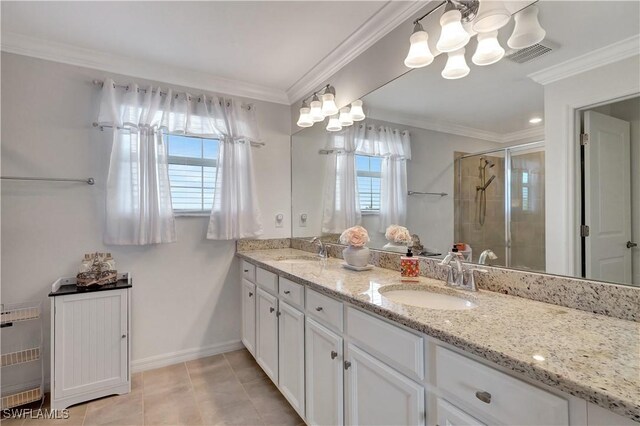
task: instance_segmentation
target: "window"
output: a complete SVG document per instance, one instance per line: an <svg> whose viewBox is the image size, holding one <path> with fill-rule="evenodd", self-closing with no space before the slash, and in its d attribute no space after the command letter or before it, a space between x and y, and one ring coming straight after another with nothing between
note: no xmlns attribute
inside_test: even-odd
<svg viewBox="0 0 640 426"><path fill-rule="evenodd" d="M218 140L212 139L174 135L167 135L168 153L168 167L173 209L175 213L210 213L212 206L216 175L219 146Z"/></svg>
<svg viewBox="0 0 640 426"><path fill-rule="evenodd" d="M379 212L380 208L381 171L382 158L370 156L356 155L356 163L357 185L359 196L360 210L363 212Z"/></svg>
<svg viewBox="0 0 640 426"><path fill-rule="evenodd" d="M525 211L529 210L529 186L528 188L529 180L529 173L525 170L522 174L522 210Z"/></svg>

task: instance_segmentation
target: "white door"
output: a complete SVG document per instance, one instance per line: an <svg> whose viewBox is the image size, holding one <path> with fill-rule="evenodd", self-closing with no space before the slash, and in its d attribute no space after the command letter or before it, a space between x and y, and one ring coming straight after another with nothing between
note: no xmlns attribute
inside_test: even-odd
<svg viewBox="0 0 640 426"><path fill-rule="evenodd" d="M438 426L483 426L483 423L480 422L446 401L442 399L438 398L437 403L437 422Z"/></svg>
<svg viewBox="0 0 640 426"><path fill-rule="evenodd" d="M278 385L278 337L277 298L257 287L256 312L256 360L273 382Z"/></svg>
<svg viewBox="0 0 640 426"><path fill-rule="evenodd" d="M305 390L305 386L304 353L305 349L304 340L305 326L303 313L284 302L280 300L279 308L279 385L282 392L302 418L304 417L305 403L304 404Z"/></svg>
<svg viewBox="0 0 640 426"><path fill-rule="evenodd" d="M308 425L329 425L338 426L343 424L343 361L342 338L312 319L306 317L306 349L305 353L306 375L306 420Z"/></svg>
<svg viewBox="0 0 640 426"><path fill-rule="evenodd" d="M350 343L347 345L346 359L350 364L346 371L346 423L353 425L424 425L426 420L424 388Z"/></svg>
<svg viewBox="0 0 640 426"><path fill-rule="evenodd" d="M128 379L128 320L127 289L61 296L55 297L54 330L54 353L55 373L54 382L56 399L65 398L127 383Z"/></svg>
<svg viewBox="0 0 640 426"><path fill-rule="evenodd" d="M256 322L256 305L255 284L243 278L242 283L242 342L249 352L255 357Z"/></svg>
<svg viewBox="0 0 640 426"><path fill-rule="evenodd" d="M589 226L589 236L585 238L586 277L596 279L622 283L632 283L632 262L631 249L626 246L631 239L630 140L630 124L625 121L588 110L584 115L584 128L589 137L585 150L584 172L585 198L585 224Z"/></svg>

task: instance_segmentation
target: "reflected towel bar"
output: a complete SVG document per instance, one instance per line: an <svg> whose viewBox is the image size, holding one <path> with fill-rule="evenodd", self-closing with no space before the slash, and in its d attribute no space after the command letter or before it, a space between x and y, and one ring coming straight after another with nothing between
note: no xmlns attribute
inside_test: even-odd
<svg viewBox="0 0 640 426"><path fill-rule="evenodd" d="M408 195L436 195L442 197L447 196L448 194L444 192L424 192L412 191L408 191Z"/></svg>
<svg viewBox="0 0 640 426"><path fill-rule="evenodd" d="M33 177L27 177L5 176L1 176L0 179L5 180L11 180L34 181L42 181L65 182L76 182L85 183L89 185L95 185L95 178L91 177L85 179L63 178L55 178Z"/></svg>

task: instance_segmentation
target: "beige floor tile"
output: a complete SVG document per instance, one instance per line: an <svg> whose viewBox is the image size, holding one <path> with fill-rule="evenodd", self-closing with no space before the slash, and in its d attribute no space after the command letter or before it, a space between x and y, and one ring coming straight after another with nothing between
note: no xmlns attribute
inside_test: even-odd
<svg viewBox="0 0 640 426"><path fill-rule="evenodd" d="M269 413L283 410L291 406L288 402L272 382L270 379L263 379L243 384L243 385L252 403L260 413Z"/></svg>
<svg viewBox="0 0 640 426"><path fill-rule="evenodd" d="M220 384L232 381L238 382L236 375L229 365L226 363L217 366L204 369L197 370L193 372L190 371L190 381L194 386L201 383L210 384Z"/></svg>
<svg viewBox="0 0 640 426"><path fill-rule="evenodd" d="M63 425L76 426L81 426L84 422L84 421L88 405L87 403L73 406L68 408L68 418L58 418L54 419L48 418L30 418L26 419L23 425L36 426L40 425L45 426ZM48 403L46 409L49 410ZM59 416L63 415L59 412Z"/></svg>
<svg viewBox="0 0 640 426"><path fill-rule="evenodd" d="M239 350L225 353L224 356L228 361L232 368L244 367L250 365L254 365L256 362L252 355L245 349Z"/></svg>
<svg viewBox="0 0 640 426"><path fill-rule="evenodd" d="M212 405L219 406L234 404L240 402L250 402L245 390L239 382L237 380L224 383L204 383L194 385L194 393L196 401L201 404L207 403Z"/></svg>
<svg viewBox="0 0 640 426"><path fill-rule="evenodd" d="M262 379L267 377L263 370L257 363L251 354L246 350L240 350L224 354L226 358L233 369L240 382L244 383L253 381L258 379Z"/></svg>
<svg viewBox="0 0 640 426"><path fill-rule="evenodd" d="M229 368L230 366L227 361L223 354L218 354L220 355L216 355L198 359L187 362L186 364L189 374L203 374L215 369L223 367Z"/></svg>
<svg viewBox="0 0 640 426"><path fill-rule="evenodd" d="M160 394L144 398L144 407L145 425L202 425L202 420L192 391L190 389L189 392L167 396Z"/></svg>
<svg viewBox="0 0 640 426"><path fill-rule="evenodd" d="M301 423L304 423L302 419L297 413L291 406L287 404L286 406L276 410L265 412L259 411L260 416L264 422L265 425L289 425L293 426L298 425Z"/></svg>
<svg viewBox="0 0 640 426"><path fill-rule="evenodd" d="M0 420L0 424L3 426L20 426L24 423L25 419L21 418L12 418L6 417L8 418L1 418Z"/></svg>
<svg viewBox="0 0 640 426"><path fill-rule="evenodd" d="M120 424L124 426L133 425L139 425L143 424L143 397L142 392L137 392L129 394L104 398L89 403L85 417L84 425L101 425Z"/></svg>
<svg viewBox="0 0 640 426"><path fill-rule="evenodd" d="M175 365L147 371L143 372L142 381L143 379L143 392L148 395L155 394L175 392L185 392L190 386L190 378L185 364L181 363Z"/></svg>
<svg viewBox="0 0 640 426"><path fill-rule="evenodd" d="M262 425L263 421L256 410L249 401L236 403L222 407L211 405L200 405L203 422L207 425Z"/></svg>

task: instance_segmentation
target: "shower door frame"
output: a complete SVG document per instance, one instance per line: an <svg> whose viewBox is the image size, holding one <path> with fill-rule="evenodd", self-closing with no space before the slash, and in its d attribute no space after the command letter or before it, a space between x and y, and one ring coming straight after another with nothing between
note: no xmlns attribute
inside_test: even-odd
<svg viewBox="0 0 640 426"><path fill-rule="evenodd" d="M505 238L505 267L511 267L511 209L511 198L512 194L511 187L512 180L511 175L512 164L511 163L512 151L524 151L529 149L544 148L546 141L542 141L530 142L509 146L502 148L495 148L463 155L457 158L458 164L458 193L461 194L461 188L462 178L461 174L462 168L461 161L467 158L476 157L482 155L500 152L504 154L504 186ZM460 230L460 222L455 225ZM458 215L458 222L461 220L461 215ZM541 183L544 187L544 182Z"/></svg>

